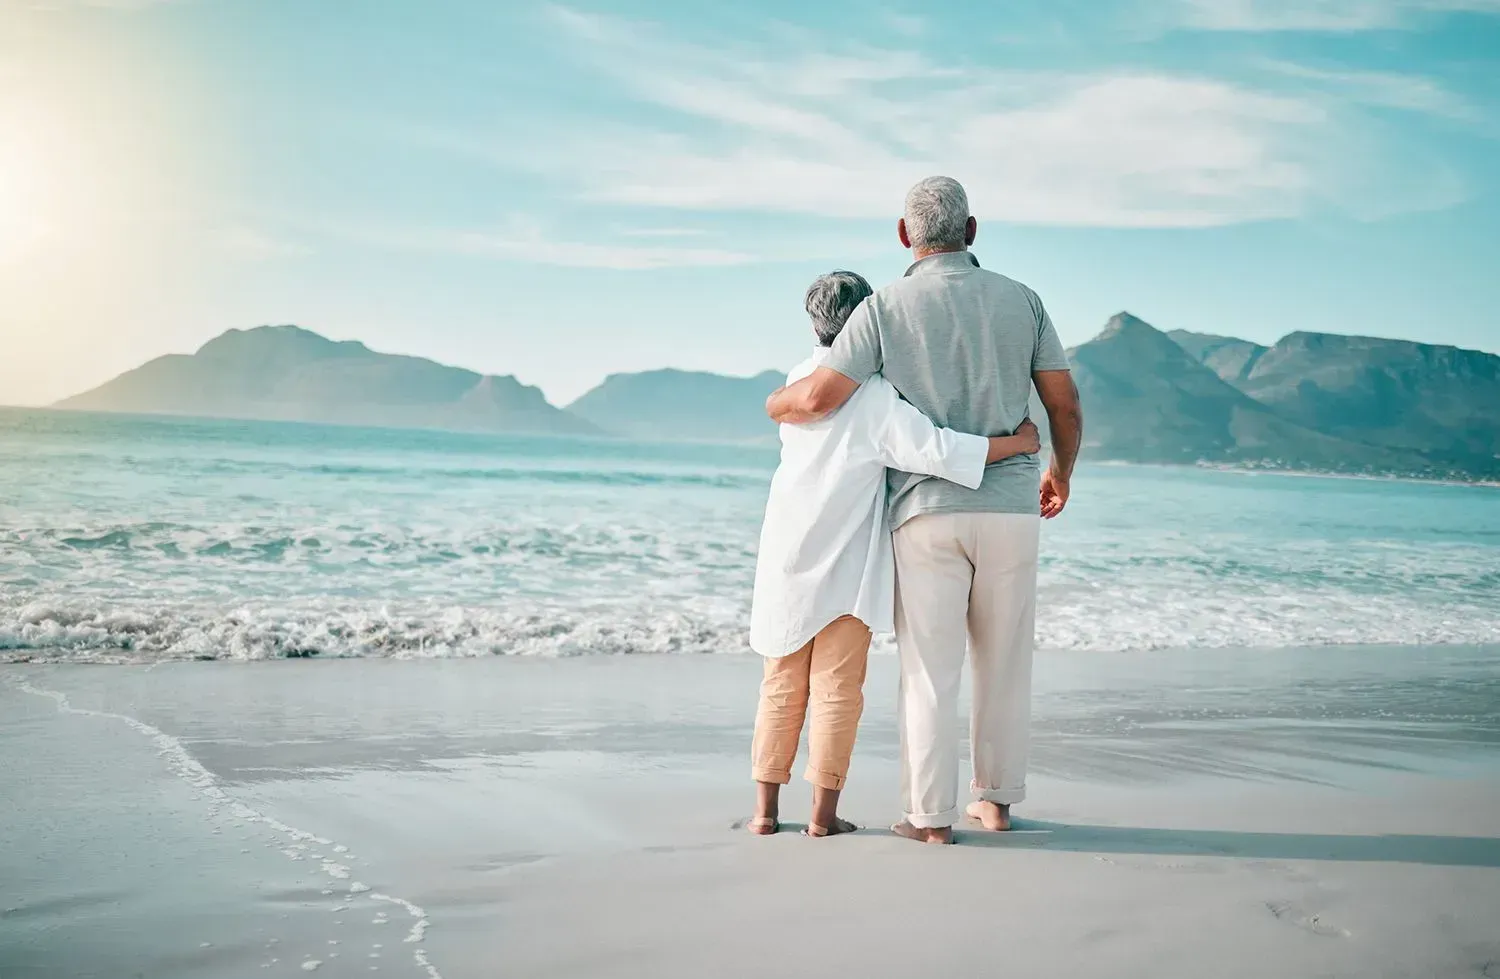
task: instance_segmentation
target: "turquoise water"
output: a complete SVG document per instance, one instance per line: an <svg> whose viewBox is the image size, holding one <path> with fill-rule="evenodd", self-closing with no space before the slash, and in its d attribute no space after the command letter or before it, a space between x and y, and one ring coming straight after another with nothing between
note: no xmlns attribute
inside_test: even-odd
<svg viewBox="0 0 1500 979"><path fill-rule="evenodd" d="M776 453L768 447L511 437L0 409L0 657L139 662L200 657L531 655L742 652L759 519ZM1038 634L1045 647L1114 651L1167 647L1267 647L1356 643L1488 643L1500 641L1500 489L1085 464L1069 512L1045 528Z"/></svg>

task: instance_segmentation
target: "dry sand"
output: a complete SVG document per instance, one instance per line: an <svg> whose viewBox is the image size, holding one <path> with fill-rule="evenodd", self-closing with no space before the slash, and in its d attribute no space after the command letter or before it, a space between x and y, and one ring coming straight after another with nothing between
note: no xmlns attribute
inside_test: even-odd
<svg viewBox="0 0 1500 979"><path fill-rule="evenodd" d="M756 838L734 827L750 800L743 756L758 664L750 659L184 664L151 669L14 667L0 670L0 799L0 977L223 977L283 975L461 977L938 976L1500 976L1500 708L1495 650L1412 649L1044 657L1038 668L1036 778L1012 834L963 830L958 847L921 847L876 828L844 839ZM878 660L845 815L875 828L895 818L891 663ZM805 785L791 787L786 816L805 815Z"/></svg>

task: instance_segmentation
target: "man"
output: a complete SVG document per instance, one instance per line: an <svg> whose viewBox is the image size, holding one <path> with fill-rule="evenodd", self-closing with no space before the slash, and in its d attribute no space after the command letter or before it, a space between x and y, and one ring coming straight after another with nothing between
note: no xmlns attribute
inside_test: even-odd
<svg viewBox="0 0 1500 979"><path fill-rule="evenodd" d="M1053 518L1064 510L1081 437L1081 411L1065 354L1049 317L1032 289L981 267L968 250L978 232L965 192L952 178L931 177L911 188L897 234L916 259L903 277L859 305L818 370L770 396L766 410L780 423L808 424L838 409L869 379L880 372L905 399L940 426L971 432L1012 432L1025 420L1033 383L1048 414L1053 448L1050 465L1038 484L1036 455L1019 456L988 467L978 490L893 470L888 475L897 582L895 623L900 659L901 779L906 818L893 828L908 839L950 844L957 819L957 698L967 642L974 682L971 733L976 801L967 809L987 830L1008 830L1010 805L1023 801L1029 750L1030 690L1040 518Z"/></svg>

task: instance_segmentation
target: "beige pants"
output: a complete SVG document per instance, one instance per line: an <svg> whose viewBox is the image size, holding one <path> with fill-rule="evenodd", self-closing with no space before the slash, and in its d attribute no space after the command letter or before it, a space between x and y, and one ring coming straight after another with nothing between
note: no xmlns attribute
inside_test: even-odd
<svg viewBox="0 0 1500 979"><path fill-rule="evenodd" d="M900 662L899 717L903 798L908 821L919 828L947 827L957 822L958 694L967 644L973 683L971 734L975 794L981 799L1008 804L1023 800L1028 753L1036 584L1040 519L1036 516L992 513L922 514L902 525L894 535L897 576L896 628Z"/></svg>
<svg viewBox="0 0 1500 979"><path fill-rule="evenodd" d="M809 702L812 718L809 734L809 758L805 779L817 786L836 790L844 788L863 706L863 691L871 632L860 620L846 615L829 624L801 649L783 658L766 658L752 749L752 777L759 782L788 784Z"/></svg>

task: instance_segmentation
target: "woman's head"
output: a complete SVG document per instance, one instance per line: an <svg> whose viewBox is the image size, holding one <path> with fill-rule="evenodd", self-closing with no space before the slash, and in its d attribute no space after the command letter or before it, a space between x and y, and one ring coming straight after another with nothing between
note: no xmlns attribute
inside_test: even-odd
<svg viewBox="0 0 1500 979"><path fill-rule="evenodd" d="M831 347L854 309L874 292L864 278L853 272L839 270L818 277L806 291L805 308L811 319L819 344L826 347Z"/></svg>

